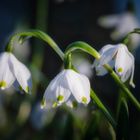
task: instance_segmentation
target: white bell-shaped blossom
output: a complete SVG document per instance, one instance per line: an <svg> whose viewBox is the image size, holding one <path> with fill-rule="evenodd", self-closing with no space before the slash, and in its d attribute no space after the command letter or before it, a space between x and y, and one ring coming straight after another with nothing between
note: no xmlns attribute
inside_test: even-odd
<svg viewBox="0 0 140 140"><path fill-rule="evenodd" d="M95 68L97 75L102 76L106 74L107 74L107 70L102 66L105 64L109 64L113 69L115 66L115 70L116 72L120 77L123 83L124 82L130 77L130 85L135 86L133 82L134 70L134 59L133 55L129 52L126 46L127 45L122 44L112 45L108 44L110 45L105 45L99 52L101 56L99 60L96 59L94 62L93 67L95 67Z"/></svg>
<svg viewBox="0 0 140 140"><path fill-rule="evenodd" d="M45 102L47 107L56 107L62 104L62 103L66 103L68 106L73 107L74 107L77 102L79 103L88 104L90 101L90 83L87 77L74 71L75 70L68 69L66 69L61 72L51 81L46 90L44 96Z"/></svg>
<svg viewBox="0 0 140 140"><path fill-rule="evenodd" d="M109 28L114 28L114 29L111 34L111 38L114 40L118 40L121 39L127 34L133 30L133 29L138 28L140 27L140 25L136 17L133 13L127 12L126 13L120 14L111 15L105 16L99 18L98 22L102 27ZM130 46L134 47L132 48L137 48L140 44L140 36L138 34L134 34L130 36L130 41L131 45Z"/></svg>
<svg viewBox="0 0 140 140"><path fill-rule="evenodd" d="M85 75L89 78L91 78L93 74L93 73L90 60L86 57L80 53L81 54L77 53L74 53L72 56L73 60L72 58L72 63L78 72Z"/></svg>
<svg viewBox="0 0 140 140"><path fill-rule="evenodd" d="M15 88L17 88L17 87L23 90L28 93L31 92L32 83L31 78L31 74L27 67L18 60L12 53L8 52L2 52L4 53L0 53L0 89L4 89L9 88L12 84L16 85Z"/></svg>

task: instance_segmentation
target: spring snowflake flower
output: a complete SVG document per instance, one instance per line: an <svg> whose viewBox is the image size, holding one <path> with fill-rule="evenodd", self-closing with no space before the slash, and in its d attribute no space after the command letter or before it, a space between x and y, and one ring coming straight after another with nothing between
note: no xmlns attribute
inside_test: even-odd
<svg viewBox="0 0 140 140"><path fill-rule="evenodd" d="M56 76L51 82L47 88L45 92L44 97L46 105L46 107L55 107L59 106L63 103L65 103L70 107L72 108L76 106L78 101L78 103L82 103L86 105L90 102L90 83L87 77L74 71L70 69L65 69Z"/></svg>
<svg viewBox="0 0 140 140"><path fill-rule="evenodd" d="M115 70L116 72L120 77L122 81L123 82L127 81L130 76L130 85L134 87L135 87L134 82L133 84L134 68L134 59L133 55L129 52L126 46L127 45L122 44L118 44L116 45L105 45L99 52L101 56L102 57L98 60L95 60L93 66L95 68L97 75L102 76L106 74L107 74L107 70L102 66L105 64L109 64L112 68L115 67Z"/></svg>
<svg viewBox="0 0 140 140"><path fill-rule="evenodd" d="M111 34L111 38L114 40L118 40L123 38L124 36L130 32L135 28L139 28L140 26L140 25L135 15L129 12L125 12L127 13L113 15L105 16L104 16L100 18L99 18L98 22L102 27L109 28L114 28L114 29ZM137 48L139 46L140 42L140 36L138 34L134 34L130 36L130 42L132 47L133 45L133 48Z"/></svg>
<svg viewBox="0 0 140 140"><path fill-rule="evenodd" d="M12 53L6 52L2 52L4 53L0 53L0 89L4 90L4 89L8 88L13 84L15 87L16 88L18 87L21 91L21 89L28 93L31 91L32 84L31 79L31 74L30 72L25 65L20 62Z"/></svg>
<svg viewBox="0 0 140 140"><path fill-rule="evenodd" d="M88 58L87 58L83 55L79 54L75 53L77 54L73 54L72 58L73 56L72 63L79 73L86 75L88 78L91 78L93 74L93 69L92 71L91 63Z"/></svg>

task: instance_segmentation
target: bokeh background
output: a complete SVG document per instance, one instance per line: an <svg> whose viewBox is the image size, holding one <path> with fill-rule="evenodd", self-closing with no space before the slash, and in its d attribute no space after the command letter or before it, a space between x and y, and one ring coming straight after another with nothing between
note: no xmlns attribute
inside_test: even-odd
<svg viewBox="0 0 140 140"><path fill-rule="evenodd" d="M31 39L20 46L16 41L15 46L14 53L16 57L28 66L32 72L33 84L33 91L32 95L22 94L16 91L12 87L5 91L0 91L0 140L62 140L112 140L119 139L119 136L116 137L114 130L100 110L92 103L87 107L81 106L73 110L69 108L61 107L57 109L47 110L40 110L40 103L43 97L44 92L50 80L54 78L57 73L63 68L63 64L61 60L53 50L47 45L36 39ZM140 27L140 0L12 0L1 0L0 7L0 51L2 52L10 36L14 33L31 29L39 29L49 34L53 38L63 51L64 51L69 44L79 40L87 42L98 50L103 46L107 44L113 44L121 42L121 41L126 34L134 28ZM119 90L109 75L102 77L97 77L94 71L91 67L94 59L87 55L81 52L76 52L73 56L73 63L81 73L86 74L90 79L91 85L101 100L113 114L114 118L116 118L117 110L117 105L119 94L118 95ZM128 122L125 129L126 131L125 139L136 140L140 140L140 114L136 108L128 101L129 109L129 115ZM136 98L140 101L140 95L139 91L140 77L139 70L140 72L140 38L139 35L130 38L129 48L135 56L135 72L134 81L136 85L136 89L130 88Z"/></svg>

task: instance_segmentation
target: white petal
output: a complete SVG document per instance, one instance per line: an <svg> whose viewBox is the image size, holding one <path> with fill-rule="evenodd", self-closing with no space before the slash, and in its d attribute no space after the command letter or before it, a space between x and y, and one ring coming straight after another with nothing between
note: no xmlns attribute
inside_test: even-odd
<svg viewBox="0 0 140 140"><path fill-rule="evenodd" d="M104 66L100 64L99 63L100 60L95 60L93 64L93 69L95 66L96 75L101 76L103 76L109 72L104 68ZM114 60L110 60L108 63L113 69L115 62L114 64Z"/></svg>
<svg viewBox="0 0 140 140"><path fill-rule="evenodd" d="M17 91L21 93L22 94L24 94L24 92L22 88L19 84L17 80L16 79L14 83L13 84L13 85L16 90Z"/></svg>
<svg viewBox="0 0 140 140"><path fill-rule="evenodd" d="M115 64L115 69L118 74L118 75L122 76L123 73L126 72L126 71L129 66L130 65L132 64L128 61L129 59L129 55L127 53L125 47L126 49L126 46L122 44L121 44L119 49L118 50L116 57Z"/></svg>
<svg viewBox="0 0 140 140"><path fill-rule="evenodd" d="M105 45L99 52L101 56L100 61L99 59L99 64L103 65L109 63L109 61L111 61L115 55L117 51L120 46L118 45L112 45L108 44L110 45Z"/></svg>
<svg viewBox="0 0 140 140"><path fill-rule="evenodd" d="M101 76L105 76L103 75L107 74L107 70L101 65L99 64L99 60L95 59L92 67L95 68L96 74L96 75Z"/></svg>
<svg viewBox="0 0 140 140"><path fill-rule="evenodd" d="M10 56L11 67L12 66L11 68L13 72L13 73L15 76L18 82L22 88L25 92L30 93L31 91L32 85L31 74L27 67L19 61L17 59L12 53Z"/></svg>
<svg viewBox="0 0 140 140"><path fill-rule="evenodd" d="M80 103L88 104L90 100L90 83L87 77L72 70L65 70L66 72L66 76L67 82L72 93L76 100Z"/></svg>
<svg viewBox="0 0 140 140"><path fill-rule="evenodd" d="M111 28L115 26L120 22L119 19L120 15L110 15L108 16L104 16L100 18L99 18L98 22L102 27Z"/></svg>
<svg viewBox="0 0 140 140"><path fill-rule="evenodd" d="M135 64L134 60L135 62L134 57L131 53L130 56L131 54L131 59L132 63L131 70L132 71L131 74L130 80L129 84L133 87L135 87L135 85L133 81L134 73L135 66L134 62Z"/></svg>
<svg viewBox="0 0 140 140"><path fill-rule="evenodd" d="M13 74L12 73L10 69L9 58L10 54L6 52L2 53L0 55L0 88L3 89L10 87L13 83L15 79Z"/></svg>
<svg viewBox="0 0 140 140"><path fill-rule="evenodd" d="M50 83L47 88L45 92L44 97L46 101L47 106L53 107L51 106L55 105L58 106L58 105L63 103L63 102L67 101L67 100L69 97L71 93L66 82L65 73L65 71L63 71L57 75Z"/></svg>
<svg viewBox="0 0 140 140"><path fill-rule="evenodd" d="M134 57L128 50L127 48L127 60L125 61L127 61L125 69L126 69L124 72L124 73L121 78L121 79L124 83L127 79L128 81L129 76L130 77L130 81L129 84L133 87L135 87L135 85L133 81L134 73Z"/></svg>
<svg viewBox="0 0 140 140"><path fill-rule="evenodd" d="M121 76L121 80L124 82L131 76L130 80L130 84L133 86L134 86L133 83L134 67L134 58L132 54L128 51L127 47L123 44L121 44L121 46L118 50L118 52L116 56L115 69L115 71L119 74L117 75Z"/></svg>
<svg viewBox="0 0 140 140"><path fill-rule="evenodd" d="M128 33L130 32L135 28L139 28L139 23L135 16L134 15L130 13L125 13L127 14L122 14L120 17L119 23L116 27L112 34L111 35L112 39L116 40L121 39Z"/></svg>

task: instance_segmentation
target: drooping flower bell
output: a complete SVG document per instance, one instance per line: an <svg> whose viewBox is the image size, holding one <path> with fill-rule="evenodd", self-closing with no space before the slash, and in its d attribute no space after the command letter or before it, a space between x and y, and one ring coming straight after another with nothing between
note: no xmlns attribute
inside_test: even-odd
<svg viewBox="0 0 140 140"><path fill-rule="evenodd" d="M70 107L72 108L76 106L77 102L79 103L88 104L90 101L90 83L87 77L74 71L70 69L66 69L61 72L51 81L46 90L44 95L44 99L46 104L46 107L55 107L59 106L63 103L65 103Z"/></svg>
<svg viewBox="0 0 140 140"><path fill-rule="evenodd" d="M105 64L109 64L112 68L115 67L115 70L116 72L120 77L122 81L123 82L127 81L130 76L130 85L134 87L135 87L134 82L133 84L134 68L134 59L133 55L129 52L125 44L110 45L109 43L109 45L105 45L99 52L101 56L101 57L98 61L97 58L94 62L93 67L95 67L95 68L97 75L102 76L106 74L107 74L107 70L102 66Z"/></svg>
<svg viewBox="0 0 140 140"><path fill-rule="evenodd" d="M31 74L27 67L18 60L12 53L8 52L3 52L1 53L0 54L0 89L4 90L4 89L8 88L13 84L17 89L17 87L23 90L27 93L31 92L32 82L31 78Z"/></svg>

